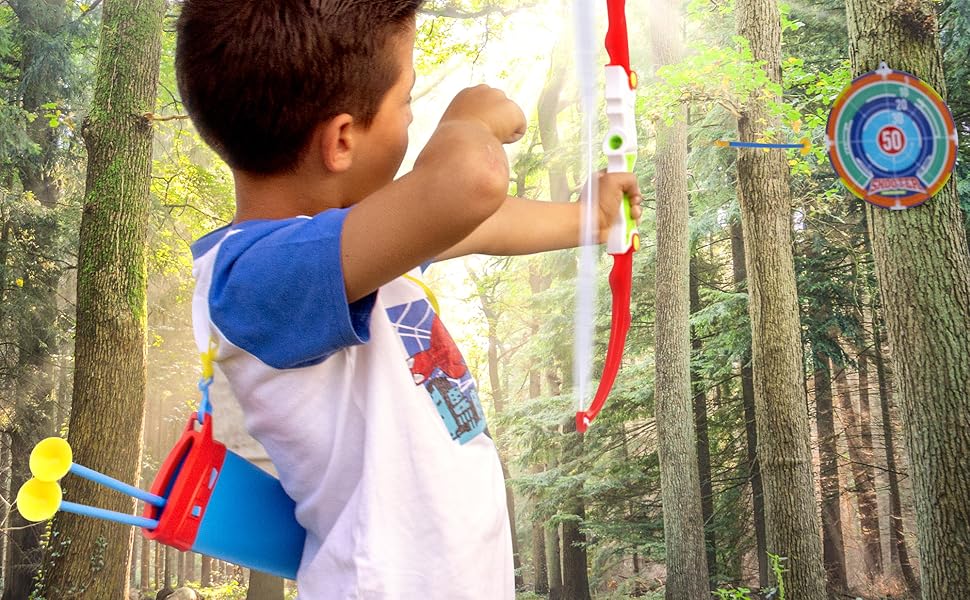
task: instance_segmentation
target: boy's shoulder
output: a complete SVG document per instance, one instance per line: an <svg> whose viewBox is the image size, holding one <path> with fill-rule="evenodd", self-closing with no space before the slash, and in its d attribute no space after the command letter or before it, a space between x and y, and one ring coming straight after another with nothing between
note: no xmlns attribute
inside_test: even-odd
<svg viewBox="0 0 970 600"><path fill-rule="evenodd" d="M335 238L339 241L340 234L348 209L331 209L312 216L300 216L282 219L253 220L230 224L211 231L191 244L192 258L197 260L218 246L228 246L231 252L244 252L257 246L262 251L285 252L303 244L333 242Z"/></svg>

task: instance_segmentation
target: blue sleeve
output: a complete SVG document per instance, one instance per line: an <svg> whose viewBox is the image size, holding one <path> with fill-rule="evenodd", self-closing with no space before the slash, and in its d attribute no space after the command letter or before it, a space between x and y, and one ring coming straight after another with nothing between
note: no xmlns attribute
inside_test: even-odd
<svg viewBox="0 0 970 600"><path fill-rule="evenodd" d="M214 267L209 299L211 319L229 341L257 357L268 365L278 369L295 368L319 363L341 348L366 342L369 338L369 322L377 292L351 304L347 302L341 259L340 237L347 210L328 210L311 219L305 218L247 223L227 234L219 250Z"/></svg>

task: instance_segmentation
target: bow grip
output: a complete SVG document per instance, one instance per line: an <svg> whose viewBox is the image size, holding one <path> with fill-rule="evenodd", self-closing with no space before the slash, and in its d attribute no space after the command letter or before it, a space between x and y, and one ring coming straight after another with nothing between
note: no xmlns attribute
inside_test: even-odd
<svg viewBox="0 0 970 600"><path fill-rule="evenodd" d="M619 65L607 65L606 70L606 111L609 123L609 129L603 141L603 151L608 161L607 172L632 172L637 158L638 148L636 126L634 114L636 77ZM640 243L629 197L624 195L622 206L610 229L607 240L607 252L612 255L625 254L632 246L636 251Z"/></svg>

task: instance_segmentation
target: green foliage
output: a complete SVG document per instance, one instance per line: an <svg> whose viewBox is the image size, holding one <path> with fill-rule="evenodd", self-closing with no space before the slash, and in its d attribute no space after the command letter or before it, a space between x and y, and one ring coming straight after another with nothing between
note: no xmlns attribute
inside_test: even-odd
<svg viewBox="0 0 970 600"><path fill-rule="evenodd" d="M246 585L233 579L227 583L216 586L206 587L199 586L194 582L189 582L185 585L194 589L199 593L200 597L206 600L244 600L247 598L248 588ZM284 600L296 600L296 589L284 593Z"/></svg>
<svg viewBox="0 0 970 600"><path fill-rule="evenodd" d="M744 587L740 587L736 588L726 589L721 588L713 591L713 595L719 600L751 600L750 594L752 590Z"/></svg>
<svg viewBox="0 0 970 600"><path fill-rule="evenodd" d="M774 600L785 600L785 593L784 574L786 570L783 565L787 558L768 552L769 566L776 583L773 587L763 590L764 597ZM711 593L719 600L752 600L752 590L746 587L740 586L729 588L718 588Z"/></svg>
<svg viewBox="0 0 970 600"><path fill-rule="evenodd" d="M686 102L703 113L718 106L735 115L740 114L748 100L753 95L764 98L775 98L780 96L782 88L769 80L760 63L754 61L746 39L734 36L733 44L724 46L711 46L701 43L692 44L684 60L676 64L663 66L656 71L655 79L642 93L641 112L647 119L671 122L674 117L674 110Z"/></svg>
<svg viewBox="0 0 970 600"><path fill-rule="evenodd" d="M788 559L775 554L769 553L768 555L770 568L776 580L777 600L785 600L785 587L783 574L785 573L784 564Z"/></svg>

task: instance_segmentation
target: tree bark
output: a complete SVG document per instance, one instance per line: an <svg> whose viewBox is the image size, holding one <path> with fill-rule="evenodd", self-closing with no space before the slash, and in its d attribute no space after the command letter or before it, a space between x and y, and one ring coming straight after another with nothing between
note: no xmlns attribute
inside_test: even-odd
<svg viewBox="0 0 970 600"><path fill-rule="evenodd" d="M915 595L919 594L920 586L910 559L907 541L905 537L895 444L895 433L892 416L893 409L892 388L885 366L881 320L879 311L873 306L873 325L874 355L876 365L882 417L882 427L886 458L890 506L889 537L891 562L899 565L901 573L909 591Z"/></svg>
<svg viewBox="0 0 970 600"><path fill-rule="evenodd" d="M548 526L546 530L547 562L549 578L549 600L563 600L563 587L562 564L561 542L560 527L556 526Z"/></svg>
<svg viewBox="0 0 970 600"><path fill-rule="evenodd" d="M716 584L717 567L716 536L713 520L714 508L707 406L707 396L700 375L692 367L693 406L697 445L698 471L700 483L701 505L705 542L709 585L713 590ZM697 271L697 259L695 255L690 262L690 308L692 315L701 309ZM703 349L700 337L694 332L691 337L692 352L695 357Z"/></svg>
<svg viewBox="0 0 970 600"><path fill-rule="evenodd" d="M665 200L657 204L657 240L656 287L665 291L656 297L655 409L666 554L666 600L707 600L710 596L701 497L690 368L689 217L687 186L687 107L679 107L673 124L657 121L656 184L657 196ZM680 60L682 53L680 4L665 0L660 0L654 4L661 18L652 19L651 36L655 60L658 65L672 64Z"/></svg>
<svg viewBox="0 0 970 600"><path fill-rule="evenodd" d="M573 516L562 523L562 575L564 600L591 600L588 576L588 561L586 548L587 540L585 533L580 529L585 517L585 505L581 487L575 487L569 493L563 507L564 513ZM564 429L564 434L576 441L563 450L563 461L567 463L575 461L584 452L583 434L576 433L576 424L574 419L568 419Z"/></svg>
<svg viewBox="0 0 970 600"><path fill-rule="evenodd" d="M142 115L152 111L156 98L164 4L163 0L114 0L105 5L94 99L82 134L88 150L88 167L78 260L77 319L73 405L68 434L76 462L124 481L138 482L145 403L146 359L146 246L152 142L151 124ZM49 598L102 599L128 595L128 566L131 559L133 529L128 527L62 513L51 523L53 543L46 554L40 593ZM73 501L131 514L135 502L80 478L64 479L65 495Z"/></svg>
<svg viewBox="0 0 970 600"><path fill-rule="evenodd" d="M962 596L970 586L970 463L966 455L970 440L970 335L970 257L954 180L922 207L899 212L867 208L874 257L901 407L913 481L923 598L927 600ZM947 98L934 2L930 0L901 0L889 3L846 0L851 62L856 75L876 69L883 60L892 68L914 74Z"/></svg>
<svg viewBox="0 0 970 600"><path fill-rule="evenodd" d="M165 557L162 555L161 546L156 542L152 542L154 562L153 563L153 574L152 589L159 587L162 580L162 565Z"/></svg>
<svg viewBox="0 0 970 600"><path fill-rule="evenodd" d="M200 587L210 587L212 584L211 574L212 574L212 558L203 554L201 558Z"/></svg>
<svg viewBox="0 0 970 600"><path fill-rule="evenodd" d="M144 594L148 592L150 588L151 568L151 541L143 537L139 536L140 540L140 581L139 590Z"/></svg>
<svg viewBox="0 0 970 600"><path fill-rule="evenodd" d="M758 456L757 424L756 417L750 346L742 352L740 369L742 392L742 400L745 422L748 477L752 492L753 524L755 532L755 549L757 557L759 587L766 588L769 584L769 570L766 541L766 530L764 506L764 493ZM731 223L732 261L733 281L738 292L746 292L746 280L745 251L741 223L736 221Z"/></svg>
<svg viewBox="0 0 970 600"><path fill-rule="evenodd" d="M803 385L800 328L792 248L789 172L785 154L741 148L738 159L738 168L743 235L745 240L752 339L752 354L760 462L765 496L767 551L787 557L786 589L791 597L800 600L821 600L825 598L825 580L810 449L810 431ZM737 0L736 13L738 34L748 39L754 59L763 63L770 80L781 84L781 34L780 15L776 0ZM778 118L771 114L763 97L751 96L738 122L741 140L756 141L765 129L779 128Z"/></svg>
<svg viewBox="0 0 970 600"><path fill-rule="evenodd" d="M249 575L249 579L246 600L283 600L285 591L284 580L277 576L271 575L257 571L251 570Z"/></svg>
<svg viewBox="0 0 970 600"><path fill-rule="evenodd" d="M866 500L871 509L861 517L864 541L866 546L867 560L871 560L873 576L881 575L883 571L883 561L881 535L874 458L874 447L872 431L872 420L869 390L869 350L866 349L858 354L859 427L860 453L866 485L872 496ZM865 324L865 317L863 313L861 321Z"/></svg>
<svg viewBox="0 0 970 600"><path fill-rule="evenodd" d="M536 493L531 499L533 505L532 536L533 592L538 595L547 595L549 591L549 585L546 550L545 521L538 509L540 496ZM541 377L537 366L533 366L529 372L529 399L534 400L541 395ZM530 265L530 287L535 294L540 280L534 267ZM544 469L542 464L537 462L531 466L531 473L536 474L542 473ZM533 336L538 335L539 329L537 320L533 319L530 328Z"/></svg>
<svg viewBox="0 0 970 600"><path fill-rule="evenodd" d="M881 545L879 537L878 504L874 480L866 470L871 468L872 459L871 452L865 452L860 421L854 407L844 365L839 371L835 379L837 392L840 402L851 471L854 484L854 491L857 497L860 526L863 542L863 553L866 570L865 574L867 581L871 583L876 575L881 572Z"/></svg>
<svg viewBox="0 0 970 600"><path fill-rule="evenodd" d="M162 549L164 557L164 589L172 589L174 572L176 567L175 563L177 556L175 549L165 545Z"/></svg>
<svg viewBox="0 0 970 600"><path fill-rule="evenodd" d="M836 593L845 591L847 587L844 542L841 515L841 485L838 464L837 434L835 429L833 409L831 368L829 357L817 349L814 353L815 368L814 377L814 392L816 408L816 421L819 449L822 534L823 532L823 556L829 591Z"/></svg>

